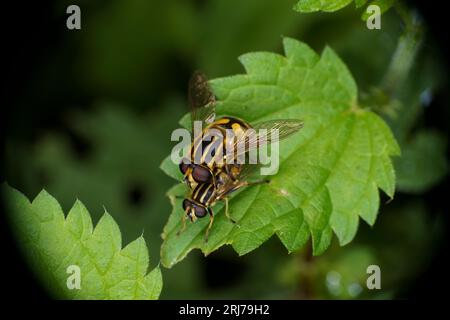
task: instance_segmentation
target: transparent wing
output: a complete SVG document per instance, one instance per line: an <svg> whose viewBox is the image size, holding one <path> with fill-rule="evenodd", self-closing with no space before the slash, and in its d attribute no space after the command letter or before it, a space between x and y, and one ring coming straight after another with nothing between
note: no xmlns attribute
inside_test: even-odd
<svg viewBox="0 0 450 320"><path fill-rule="evenodd" d="M261 177L260 171L259 171L262 165L260 164L243 164L242 167L241 171L238 176L238 180L243 181L247 181L256 179Z"/></svg>
<svg viewBox="0 0 450 320"><path fill-rule="evenodd" d="M247 183L251 184L257 181L262 181L262 177L260 172L261 164L243 164L240 172L236 180L229 179L223 188L220 189L223 190L216 195L219 199L224 197L239 189Z"/></svg>
<svg viewBox="0 0 450 320"><path fill-rule="evenodd" d="M286 138L300 130L303 126L303 121L296 119L282 119L278 120L273 120L261 122L252 125L253 129L258 133L255 135L253 135L253 139L250 139L249 142L252 146L257 145L261 145L267 143L271 143L282 140ZM265 135L264 133L258 134L259 130L264 130L266 131Z"/></svg>
<svg viewBox="0 0 450 320"><path fill-rule="evenodd" d="M260 147L266 144L270 144L274 142L280 141L299 131L303 126L303 121L296 119L281 119L277 120L273 120L261 122L252 125L253 130L248 130L242 135L233 140L234 148L228 150L235 150L233 158L243 154L249 151Z"/></svg>
<svg viewBox="0 0 450 320"><path fill-rule="evenodd" d="M189 104L191 111L191 122L193 126L194 121L202 121L202 126L204 127L209 124L213 122L215 118L215 97L209 87L207 77L201 72L195 71L191 78L189 82L188 96Z"/></svg>

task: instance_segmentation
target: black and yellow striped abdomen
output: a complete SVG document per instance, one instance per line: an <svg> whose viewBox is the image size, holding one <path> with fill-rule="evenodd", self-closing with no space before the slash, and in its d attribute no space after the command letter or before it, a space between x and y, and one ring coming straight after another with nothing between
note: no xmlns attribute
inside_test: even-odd
<svg viewBox="0 0 450 320"><path fill-rule="evenodd" d="M204 183L202 184L197 184L192 193L192 194L191 198L197 203L206 206L206 207L211 205L215 200L216 199L215 194L216 190L213 184L208 183Z"/></svg>
<svg viewBox="0 0 450 320"><path fill-rule="evenodd" d="M231 130L231 131L236 140L241 137L251 126L246 122L240 119L232 117L222 117L214 122L204 129L203 128L202 136L195 139L191 146L191 161L196 164L201 164L207 166L213 173L218 169L222 169L225 165L225 157L227 153L226 147L227 145L227 130ZM222 139L217 138L217 133L220 133Z"/></svg>

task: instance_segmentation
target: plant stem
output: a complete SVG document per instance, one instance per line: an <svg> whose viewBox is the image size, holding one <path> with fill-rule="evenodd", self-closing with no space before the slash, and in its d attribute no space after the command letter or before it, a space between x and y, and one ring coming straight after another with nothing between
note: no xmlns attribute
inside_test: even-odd
<svg viewBox="0 0 450 320"><path fill-rule="evenodd" d="M310 241L306 247L305 251L298 255L298 259L300 267L301 272L299 280L299 284L297 292L297 298L304 300L311 300L315 299L316 295L314 287L315 268L314 267L314 258L312 252L312 244Z"/></svg>
<svg viewBox="0 0 450 320"><path fill-rule="evenodd" d="M378 86L369 88L367 92L361 94L361 104L381 114L387 115L391 118L395 118L398 110L402 105L397 99L399 92L407 78L413 65L423 39L423 26L420 18L415 11L407 7L402 2L397 1L395 5L396 12L401 19L404 25L404 31L398 40L397 45L385 74Z"/></svg>
<svg viewBox="0 0 450 320"><path fill-rule="evenodd" d="M414 11L406 7L402 2L398 1L395 5L395 9L402 20L405 26L404 32L400 37L396 48L386 73L382 81L381 88L391 99L394 98L399 87L404 82L408 75L421 44L423 36L423 27L419 17Z"/></svg>

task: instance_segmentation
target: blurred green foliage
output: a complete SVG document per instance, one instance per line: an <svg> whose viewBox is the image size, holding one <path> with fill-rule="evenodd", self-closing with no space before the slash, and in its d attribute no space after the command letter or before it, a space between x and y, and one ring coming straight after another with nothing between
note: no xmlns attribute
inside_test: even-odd
<svg viewBox="0 0 450 320"><path fill-rule="evenodd" d="M170 212L170 204L164 194L173 182L158 167L171 148L170 132L178 126L177 121L188 110L185 102L187 79L194 69L202 69L211 78L243 72L236 58L242 53L261 50L281 52L281 35L303 40L319 53L328 43L348 66L362 91L370 95L372 87L379 87L403 29L397 14L392 9L382 16L382 30L368 30L352 5L334 13L300 14L291 9L296 1L289 0L143 1L79 1L82 12L82 30L78 33L63 31L63 41L43 59L30 81L30 96L19 97L31 110L35 105L34 95L40 98L38 114L41 118L54 117L59 124L43 130L32 130L32 139L14 133L8 137L6 153L7 181L32 199L44 187L58 199L66 212L78 196L91 212L95 225L106 207L122 229L124 245L144 232L152 257L159 256L160 234ZM330 252L310 261L308 251L287 255L279 242L273 239L262 245L261 249L239 258L229 247L205 257L195 252L170 270L163 270L164 286L161 298L393 298L423 270L435 238L439 231L429 214L436 212L422 199L423 194L442 180L447 173L446 144L443 133L429 128L423 118L424 112L437 112L426 108L445 84L439 68L439 58L427 36L411 72L393 98L399 105L395 118L385 116L405 153L396 164L400 194L391 204L382 204L379 221L373 229L362 225L355 241L344 248L334 244ZM378 264L383 272L383 290L368 292L364 285L366 264ZM60 1L53 8L55 17L64 17L68 1ZM40 125L32 118L27 120L29 125ZM425 151L429 164L423 164ZM74 95L81 99L65 99Z"/></svg>
<svg viewBox="0 0 450 320"><path fill-rule="evenodd" d="M377 226L371 230L366 226L361 225L360 233L352 243L343 248L336 244L331 248L330 253L312 260L304 257L308 255L293 257L288 267L280 271L280 280L289 285L298 287L299 298L346 299L359 298L366 299L370 298L377 299L393 298L403 289L408 286L420 270L426 265L433 253L433 243L440 240L440 221L430 221L427 217L427 213L424 203L420 201L415 201L406 204L394 205L381 212ZM380 265L382 277L382 290L369 290L366 285L368 265ZM408 224L408 229L404 227Z"/></svg>

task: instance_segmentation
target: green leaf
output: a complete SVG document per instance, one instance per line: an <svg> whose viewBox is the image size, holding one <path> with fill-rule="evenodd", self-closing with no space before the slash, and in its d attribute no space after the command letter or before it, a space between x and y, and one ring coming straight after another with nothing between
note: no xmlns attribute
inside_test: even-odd
<svg viewBox="0 0 450 320"><path fill-rule="evenodd" d="M238 254L243 255L257 248L275 233L290 252L295 251L302 247L311 236L314 255L321 254L329 246L333 230L342 245L350 242L356 234L360 217L372 226L375 221L379 204L378 188L382 189L388 196L393 197L395 185L395 176L390 156L399 154L399 148L388 127L377 115L359 108L356 101L357 87L347 68L329 47L319 56L305 44L287 37L283 41L286 56L265 52L249 53L239 57L248 74L215 79L210 82L219 100L217 110L219 116L226 114L239 117L251 122L280 118L296 118L304 120L305 126L303 130L280 144L280 168L269 184L249 187L236 194L230 201L230 214L239 224L233 226L220 211L223 204L215 206L216 217L207 243L203 240L208 218L189 225L181 235L176 236L176 232L180 229L183 212L180 199L186 192L185 186L181 184L174 187L168 193L174 208L163 233L164 240L161 251L161 262L169 267L184 258L188 252L199 247L206 255L225 244L231 244ZM177 166L166 159L161 166L171 176L176 176Z"/></svg>
<svg viewBox="0 0 450 320"><path fill-rule="evenodd" d="M316 11L333 12L339 10L345 7L354 0L325 0L327 1L319 0L301 0L294 6L294 10L301 12L318 12ZM360 0L356 2L361 2Z"/></svg>
<svg viewBox="0 0 450 320"><path fill-rule="evenodd" d="M5 184L1 188L6 199L12 223L17 233L17 238L31 264L40 276L42 281L57 298L85 299L157 299L162 289L162 277L159 266L147 273L149 259L146 243L142 236L130 243L122 249L121 233L115 221L106 211L94 229L89 213L83 204L77 199L66 218L57 200L44 190L31 202L21 193ZM78 266L80 271L80 289L69 289L67 283L72 273L69 266Z"/></svg>
<svg viewBox="0 0 450 320"><path fill-rule="evenodd" d="M334 12L339 10L345 7L353 1L351 0L299 0L297 4L294 6L294 10L305 13L322 11L325 12ZM376 5L380 7L380 12L381 14L387 11L394 5L396 0L374 0L368 5ZM363 6L367 3L367 0L355 0L355 7L359 8ZM362 20L367 20L371 13L367 13L367 8L362 15Z"/></svg>
<svg viewBox="0 0 450 320"><path fill-rule="evenodd" d="M395 162L395 166L398 176L397 185L399 190L406 192L417 193L421 193L441 180L448 172L448 166L445 154L447 143L446 138L437 132L428 130L422 130L415 134L412 140L404 143L402 158Z"/></svg>

